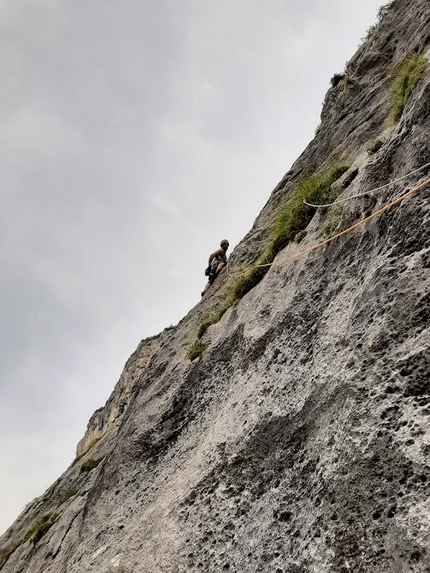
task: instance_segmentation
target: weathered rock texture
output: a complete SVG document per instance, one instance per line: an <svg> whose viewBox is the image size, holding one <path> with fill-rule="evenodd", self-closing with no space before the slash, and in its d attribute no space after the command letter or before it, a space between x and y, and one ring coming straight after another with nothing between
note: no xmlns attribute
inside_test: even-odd
<svg viewBox="0 0 430 573"><path fill-rule="evenodd" d="M154 354L160 347L160 343L165 335L170 329L167 329L159 335L143 340L127 362L119 380L104 407L100 408L94 412L88 424L86 433L78 444L76 453L77 457L82 455L106 433L118 429L123 415L129 404L135 384L148 366L150 360Z"/></svg>
<svg viewBox="0 0 430 573"><path fill-rule="evenodd" d="M42 497L29 506L2 538L3 573L212 572L337 573L430 572L430 384L429 380L430 206L428 187L325 248L286 264L274 265L259 284L209 328L202 339L209 347L192 363L186 356L202 321L218 307L234 274L260 252L277 207L293 190L298 180L339 159L352 165L341 181L345 198L386 183L430 162L430 75L428 67L413 92L399 123L388 128L390 73L409 52L430 49L430 3L426 0L398 0L347 66L344 79L328 91L318 134L275 190L247 236L231 255L230 274L223 273L202 301L176 327L138 349L104 411L97 413L78 451L81 455L95 438L100 438ZM337 230L344 229L430 176L427 169L370 197L345 202ZM278 260L318 242L339 208L315 214L300 245L291 242L278 256ZM24 536L44 514L46 523L53 523L36 544ZM375 154L367 154L367 148L377 137L384 143ZM89 457L99 464L87 472Z"/></svg>

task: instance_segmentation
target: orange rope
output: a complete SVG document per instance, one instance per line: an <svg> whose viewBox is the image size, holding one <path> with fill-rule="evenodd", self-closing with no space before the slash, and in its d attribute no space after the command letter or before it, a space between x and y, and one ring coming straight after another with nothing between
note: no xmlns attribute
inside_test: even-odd
<svg viewBox="0 0 430 573"><path fill-rule="evenodd" d="M380 209L371 215L332 237L321 242L307 249L289 257L275 262L259 265L255 265L255 267L264 267L281 264L304 255L326 244L327 244L343 235L348 233L366 222L379 215L391 207L407 198L430 183L430 178L402 196Z"/></svg>

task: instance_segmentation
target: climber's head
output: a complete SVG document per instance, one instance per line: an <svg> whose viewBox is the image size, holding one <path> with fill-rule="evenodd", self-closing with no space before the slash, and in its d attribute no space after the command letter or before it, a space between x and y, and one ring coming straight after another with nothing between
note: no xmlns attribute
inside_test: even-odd
<svg viewBox="0 0 430 573"><path fill-rule="evenodd" d="M229 244L228 240L224 239L223 239L220 244L220 246L224 251L228 251L227 250L229 246Z"/></svg>

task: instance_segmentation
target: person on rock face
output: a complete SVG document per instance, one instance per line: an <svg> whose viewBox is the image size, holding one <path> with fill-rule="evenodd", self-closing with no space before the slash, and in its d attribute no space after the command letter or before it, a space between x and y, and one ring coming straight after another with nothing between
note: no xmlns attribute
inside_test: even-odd
<svg viewBox="0 0 430 573"><path fill-rule="evenodd" d="M227 264L227 258L226 253L229 247L229 243L227 239L223 239L220 244L220 248L210 255L208 264L208 268L206 269L205 273L208 277L208 282L205 286L203 292L202 290L201 297L205 294L220 272Z"/></svg>

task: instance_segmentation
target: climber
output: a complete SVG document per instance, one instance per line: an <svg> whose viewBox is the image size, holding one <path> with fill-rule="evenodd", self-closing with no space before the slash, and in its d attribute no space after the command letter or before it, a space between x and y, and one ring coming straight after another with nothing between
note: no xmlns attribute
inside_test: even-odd
<svg viewBox="0 0 430 573"><path fill-rule="evenodd" d="M208 276L208 282L205 286L203 292L202 290L201 297L205 294L220 272L227 264L227 260L226 253L228 249L229 245L229 240L223 239L220 244L220 248L210 255L207 269L205 271L205 275Z"/></svg>

